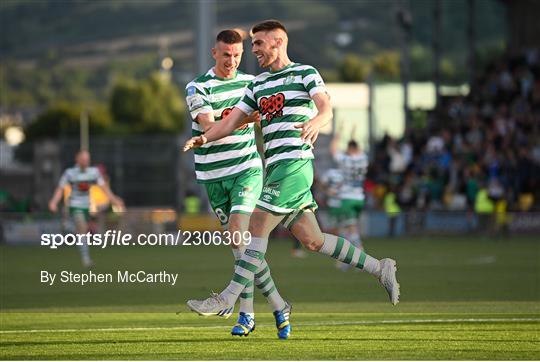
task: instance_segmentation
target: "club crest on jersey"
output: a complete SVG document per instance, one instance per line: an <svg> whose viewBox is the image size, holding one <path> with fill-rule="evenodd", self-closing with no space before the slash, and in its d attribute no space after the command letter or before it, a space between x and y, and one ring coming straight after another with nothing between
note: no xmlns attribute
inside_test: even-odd
<svg viewBox="0 0 540 362"><path fill-rule="evenodd" d="M294 80L295 76L293 74L289 74L284 80L284 85L288 85L294 82Z"/></svg>

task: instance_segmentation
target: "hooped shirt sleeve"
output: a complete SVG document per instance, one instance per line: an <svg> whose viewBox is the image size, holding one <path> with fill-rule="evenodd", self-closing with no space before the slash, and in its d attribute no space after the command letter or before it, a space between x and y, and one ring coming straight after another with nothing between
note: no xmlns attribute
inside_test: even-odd
<svg viewBox="0 0 540 362"><path fill-rule="evenodd" d="M214 112L209 101L206 93L202 87L194 82L190 82L186 87L186 94L185 98L188 109L193 120L196 120L196 117L200 114L204 114Z"/></svg>
<svg viewBox="0 0 540 362"><path fill-rule="evenodd" d="M315 68L311 67L306 71L308 72L302 78L303 83L306 90L312 98L316 93L328 93L324 82L321 76Z"/></svg>

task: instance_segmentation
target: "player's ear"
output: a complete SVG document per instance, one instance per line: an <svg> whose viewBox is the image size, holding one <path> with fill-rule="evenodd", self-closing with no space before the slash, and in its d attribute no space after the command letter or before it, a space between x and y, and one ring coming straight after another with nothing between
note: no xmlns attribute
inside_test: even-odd
<svg viewBox="0 0 540 362"><path fill-rule="evenodd" d="M215 60L217 55L217 50L214 46L211 50L212 56Z"/></svg>

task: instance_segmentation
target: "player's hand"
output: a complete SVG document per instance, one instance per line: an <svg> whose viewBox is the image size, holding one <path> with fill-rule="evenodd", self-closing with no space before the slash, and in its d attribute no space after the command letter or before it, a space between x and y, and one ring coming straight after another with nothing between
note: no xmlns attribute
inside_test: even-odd
<svg viewBox="0 0 540 362"><path fill-rule="evenodd" d="M252 123L260 123L261 119L259 111L255 111L253 112L245 118L243 124Z"/></svg>
<svg viewBox="0 0 540 362"><path fill-rule="evenodd" d="M48 206L49 210L53 213L56 213L58 210L57 204L52 202L49 202Z"/></svg>
<svg viewBox="0 0 540 362"><path fill-rule="evenodd" d="M206 143L207 143L207 139L204 135L200 135L202 136L193 137L186 142L183 148L184 153L185 152L189 150L200 147Z"/></svg>
<svg viewBox="0 0 540 362"><path fill-rule="evenodd" d="M117 197L116 197L112 200L111 201L113 205L113 210L116 212L121 212L125 211L125 206L124 202L121 198Z"/></svg>
<svg viewBox="0 0 540 362"><path fill-rule="evenodd" d="M295 125L294 127L298 129L301 129L301 136L300 136L303 141L312 145L313 145L318 137L319 132L319 128L314 125L313 125L311 121L309 121L304 123Z"/></svg>
<svg viewBox="0 0 540 362"><path fill-rule="evenodd" d="M259 125L260 127L260 116L259 111L255 111L243 119L241 126L240 126L235 130L242 130L247 128L249 123L255 123Z"/></svg>

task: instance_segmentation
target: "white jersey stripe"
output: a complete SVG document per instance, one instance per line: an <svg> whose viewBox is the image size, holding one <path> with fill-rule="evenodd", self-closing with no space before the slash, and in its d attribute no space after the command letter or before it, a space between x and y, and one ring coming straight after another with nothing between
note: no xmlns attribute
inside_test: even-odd
<svg viewBox="0 0 540 362"><path fill-rule="evenodd" d="M289 159L310 159L314 158L313 152L312 152L310 148L309 150L296 150L288 152L280 153L270 157L266 160L267 164L266 163L267 166L274 163L278 161Z"/></svg>
<svg viewBox="0 0 540 362"><path fill-rule="evenodd" d="M229 159L234 158L245 156L257 151L256 145L237 150L233 150L220 152L204 155L199 155L195 154L195 162L201 164L205 164Z"/></svg>
<svg viewBox="0 0 540 362"><path fill-rule="evenodd" d="M255 158L243 163L235 166L222 168L209 171L196 171L197 179L204 181L222 178L226 176L231 176L248 169L253 167L256 168L262 168L262 162L260 158Z"/></svg>
<svg viewBox="0 0 540 362"><path fill-rule="evenodd" d="M300 138L281 138L273 140L269 141L264 144L264 149L265 151L270 150L277 147L286 146L301 146L307 143Z"/></svg>

